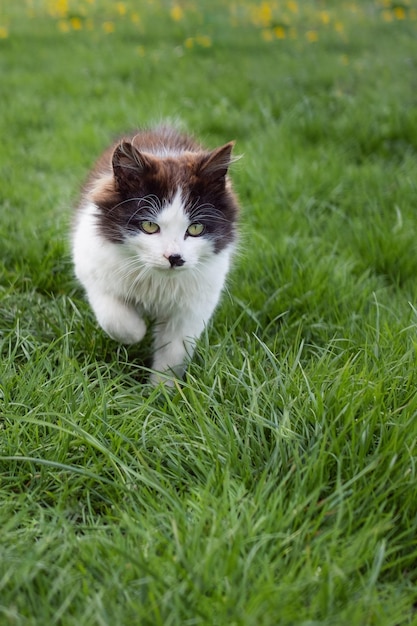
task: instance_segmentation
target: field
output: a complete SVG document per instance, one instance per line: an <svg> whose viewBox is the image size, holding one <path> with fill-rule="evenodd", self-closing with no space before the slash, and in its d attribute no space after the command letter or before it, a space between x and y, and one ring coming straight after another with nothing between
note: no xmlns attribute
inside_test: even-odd
<svg viewBox="0 0 417 626"><path fill-rule="evenodd" d="M0 5L0 469L0 624L22 626L401 626L417 623L417 14L417 4L407 1L307 1L99 0L8 0ZM90 165L117 133L164 119L178 120L212 148L233 139L242 158L233 166L232 176L242 204L240 249L224 296L183 381L170 391L147 384L150 342L126 350L100 331L72 272L68 240L73 208Z"/></svg>

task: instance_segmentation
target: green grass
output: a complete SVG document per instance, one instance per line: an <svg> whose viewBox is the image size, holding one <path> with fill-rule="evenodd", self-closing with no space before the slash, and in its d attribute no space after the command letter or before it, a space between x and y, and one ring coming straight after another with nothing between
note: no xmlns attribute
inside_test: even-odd
<svg viewBox="0 0 417 626"><path fill-rule="evenodd" d="M319 2L222 3L189 2L178 5L160 2L70 2L37 2L0 7L1 114L0 119L0 623L21 626L148 626L417 625L417 243L416 7L413 3ZM72 208L89 166L116 133L166 118L177 118L212 147L234 138L243 157L234 167L234 180L243 206L240 250L225 296L182 383L172 393L146 384L149 343L125 350L102 334L73 277L68 242Z"/></svg>

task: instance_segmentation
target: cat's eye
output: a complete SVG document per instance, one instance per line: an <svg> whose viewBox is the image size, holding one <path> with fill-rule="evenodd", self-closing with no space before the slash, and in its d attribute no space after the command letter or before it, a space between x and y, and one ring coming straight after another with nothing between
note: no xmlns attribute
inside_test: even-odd
<svg viewBox="0 0 417 626"><path fill-rule="evenodd" d="M203 224L199 223L193 223L188 227L187 232L188 235L195 237L199 236L204 232L205 228Z"/></svg>
<svg viewBox="0 0 417 626"><path fill-rule="evenodd" d="M160 231L159 226L155 222L147 221L141 221L140 226L141 230L147 234L154 234Z"/></svg>

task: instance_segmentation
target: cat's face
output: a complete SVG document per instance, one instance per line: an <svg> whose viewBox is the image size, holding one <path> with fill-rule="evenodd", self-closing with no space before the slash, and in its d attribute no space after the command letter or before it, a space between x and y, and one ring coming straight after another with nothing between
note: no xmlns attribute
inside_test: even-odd
<svg viewBox="0 0 417 626"><path fill-rule="evenodd" d="M234 241L237 204L227 179L227 172L231 157L232 143L211 152L185 152L164 157L160 157L139 151L130 143L124 142L115 149L112 160L114 180L112 188L97 201L100 232L107 240L124 246L129 255L136 257L139 263L153 269L174 273L187 271L206 261L229 245Z"/></svg>
<svg viewBox="0 0 417 626"><path fill-rule="evenodd" d="M156 198L149 197L146 201L150 204L151 211L143 209L132 215L125 231L124 245L130 256L136 256L139 262L149 268L165 271L183 272L194 268L210 259L215 252L215 243L213 239L213 234L201 209L193 214L187 211L181 188L170 201L160 207Z"/></svg>

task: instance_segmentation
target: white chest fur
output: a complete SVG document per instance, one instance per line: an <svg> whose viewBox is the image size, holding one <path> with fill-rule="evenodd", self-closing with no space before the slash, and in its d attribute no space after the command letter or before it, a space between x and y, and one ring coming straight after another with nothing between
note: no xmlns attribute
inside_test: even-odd
<svg viewBox="0 0 417 626"><path fill-rule="evenodd" d="M229 267L234 245L229 245L216 255L209 239L188 237L184 239L186 217L176 203L161 213L159 220L161 227L161 235L146 235L142 233L128 238L125 243L117 244L109 242L100 235L97 225L97 207L91 202L80 209L73 237L73 256L76 275L84 287L99 324L114 339L127 344L136 343L142 339L147 329L141 315L146 313L155 319L155 352L153 368L159 371L173 370L178 376L184 372L186 358L192 355L195 342L209 320L219 300ZM168 260L169 254L179 254L185 259L184 266L171 268Z"/></svg>

